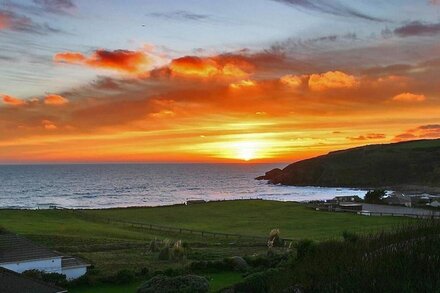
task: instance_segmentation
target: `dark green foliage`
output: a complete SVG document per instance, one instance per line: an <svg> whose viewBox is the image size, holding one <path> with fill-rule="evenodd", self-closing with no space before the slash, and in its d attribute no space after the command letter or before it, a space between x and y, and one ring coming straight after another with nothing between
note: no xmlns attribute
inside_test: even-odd
<svg viewBox="0 0 440 293"><path fill-rule="evenodd" d="M359 238L360 237L356 234L351 232L345 231L344 231L342 235L344 240L345 241L352 242L356 242Z"/></svg>
<svg viewBox="0 0 440 293"><path fill-rule="evenodd" d="M27 277L34 279L38 279L50 284L52 284L63 287L67 285L67 282L66 277L64 274L54 273L47 273L42 271L36 270L28 270L21 273Z"/></svg>
<svg viewBox="0 0 440 293"><path fill-rule="evenodd" d="M304 250L293 263L293 284L300 284L305 287L306 292L439 292L440 288L440 243L440 222L421 222L417 225L402 227L392 233L383 233L367 236L359 236L356 241L327 241L316 245L312 251L308 249Z"/></svg>
<svg viewBox="0 0 440 293"><path fill-rule="evenodd" d="M167 246L164 247L160 250L158 258L160 259L158 260L169 260L171 255L170 252L170 248Z"/></svg>
<svg viewBox="0 0 440 293"><path fill-rule="evenodd" d="M127 284L135 280L136 277L134 272L129 270L119 270L115 275L106 277L101 279L102 283L121 284Z"/></svg>
<svg viewBox="0 0 440 293"><path fill-rule="evenodd" d="M154 239L150 242L149 249L151 252L155 252L159 251L159 244L157 240L155 239Z"/></svg>
<svg viewBox="0 0 440 293"><path fill-rule="evenodd" d="M121 270L116 274L116 278L115 280L117 284L127 284L131 282L135 279L135 273L129 270Z"/></svg>
<svg viewBox="0 0 440 293"><path fill-rule="evenodd" d="M304 258L306 254L311 254L315 251L316 247L316 243L311 240L309 240L305 239L307 240L302 240L297 243L296 246L297 254L297 258L300 259Z"/></svg>
<svg viewBox="0 0 440 293"><path fill-rule="evenodd" d="M247 270L248 269L248 265L246 261L241 257L237 256L233 256L235 257L226 258L224 261L226 262L227 266L233 269L233 270L243 272Z"/></svg>
<svg viewBox="0 0 440 293"><path fill-rule="evenodd" d="M171 277L160 275L161 276L156 276L146 282L138 289L138 293L154 293L158 292L165 293L172 293L176 292L181 293L205 293L209 291L209 283L206 278L194 275L179 276L175 277Z"/></svg>
<svg viewBox="0 0 440 293"><path fill-rule="evenodd" d="M371 190L366 193L364 200L367 203L376 204L380 204L383 202L383 198L384 198L386 194L385 190L379 189L375 190Z"/></svg>
<svg viewBox="0 0 440 293"><path fill-rule="evenodd" d="M251 266L254 267L270 267L271 262L269 258L260 255L258 256L247 256L243 257L246 262Z"/></svg>
<svg viewBox="0 0 440 293"><path fill-rule="evenodd" d="M254 293L277 292L281 292L285 288L289 286L290 280L289 271L284 269L272 268L265 271L252 274L246 277L242 282L238 283L234 286L234 292L239 293Z"/></svg>
<svg viewBox="0 0 440 293"><path fill-rule="evenodd" d="M403 185L440 186L440 139L434 140L424 140L405 142L383 145L372 145L332 152L326 155L293 163L280 171L268 174L262 177L275 184L297 185L363 187L379 187Z"/></svg>

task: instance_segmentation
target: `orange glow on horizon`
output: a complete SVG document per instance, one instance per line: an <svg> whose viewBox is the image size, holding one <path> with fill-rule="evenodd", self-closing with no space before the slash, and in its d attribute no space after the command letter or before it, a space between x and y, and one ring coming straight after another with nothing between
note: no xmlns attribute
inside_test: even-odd
<svg viewBox="0 0 440 293"><path fill-rule="evenodd" d="M65 92L19 98L3 94L0 109L0 162L252 162L279 162L294 161L319 155L335 150L375 143L385 143L404 140L440 137L438 95L416 70L406 76L393 74L371 75L359 75L339 70L287 74L283 63L279 71L274 70L273 60L265 56L245 54L228 54L206 57L188 56L172 59L167 65L147 71L151 60L145 51L113 50L98 50L88 56L81 53L67 52L55 54L54 61L112 70L122 75L118 77L101 77L89 84Z"/></svg>

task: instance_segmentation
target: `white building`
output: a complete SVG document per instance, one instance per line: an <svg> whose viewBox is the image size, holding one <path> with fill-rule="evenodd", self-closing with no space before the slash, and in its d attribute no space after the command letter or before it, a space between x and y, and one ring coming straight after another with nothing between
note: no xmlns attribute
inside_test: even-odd
<svg viewBox="0 0 440 293"><path fill-rule="evenodd" d="M21 273L27 270L38 270L50 273L58 273L66 275L66 280L73 280L85 274L89 265L73 257L67 257L60 254L20 236L10 233L0 232L0 267L2 267L18 273Z"/></svg>

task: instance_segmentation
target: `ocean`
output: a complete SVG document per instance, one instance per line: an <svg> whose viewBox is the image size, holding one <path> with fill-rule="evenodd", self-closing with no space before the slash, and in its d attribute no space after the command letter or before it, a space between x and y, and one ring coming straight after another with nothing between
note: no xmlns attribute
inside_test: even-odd
<svg viewBox="0 0 440 293"><path fill-rule="evenodd" d="M253 179L276 167L284 167L284 165L264 164L72 164L70 165L0 165L0 208L32 209L54 205L65 208L104 208L138 206L154 206L184 203L187 199L222 200L259 198L269 200L292 201L304 201L322 199L329 199L339 195L358 195L362 197L366 191L344 188L304 187L272 185Z"/></svg>

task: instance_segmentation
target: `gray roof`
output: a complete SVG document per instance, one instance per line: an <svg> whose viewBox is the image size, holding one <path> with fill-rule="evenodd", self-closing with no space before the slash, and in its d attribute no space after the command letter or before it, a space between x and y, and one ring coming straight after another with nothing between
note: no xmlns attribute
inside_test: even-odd
<svg viewBox="0 0 440 293"><path fill-rule="evenodd" d="M39 280L34 280L17 273L0 267L0 292L5 293L18 293L16 292L25 293L59 293L68 292L65 289L49 284L43 282Z"/></svg>
<svg viewBox="0 0 440 293"><path fill-rule="evenodd" d="M25 238L12 233L4 232L0 232L0 263L4 263L24 261L31 260L40 259L44 259L57 257L61 257L61 255L45 247L39 245Z"/></svg>
<svg viewBox="0 0 440 293"><path fill-rule="evenodd" d="M63 257L62 260L62 267L63 269L67 268L82 267L87 267L91 265L84 262L79 259L72 257Z"/></svg>

